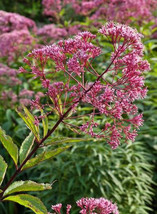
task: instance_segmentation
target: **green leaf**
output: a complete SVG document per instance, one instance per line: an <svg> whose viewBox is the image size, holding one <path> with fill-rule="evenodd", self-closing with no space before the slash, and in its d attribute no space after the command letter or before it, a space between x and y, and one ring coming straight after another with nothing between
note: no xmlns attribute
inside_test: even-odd
<svg viewBox="0 0 157 214"><path fill-rule="evenodd" d="M33 167L41 162L49 159L59 154L69 148L69 146L64 146L66 147L61 147L54 150L46 151L42 152L41 154L37 155L33 158L27 161L27 163L23 166L22 170Z"/></svg>
<svg viewBox="0 0 157 214"><path fill-rule="evenodd" d="M40 140L39 137L39 126L38 126L34 124L35 122L35 118L34 117L24 105L23 107L24 111L30 122L30 124L33 128L35 131L37 135L36 137L39 141Z"/></svg>
<svg viewBox="0 0 157 214"><path fill-rule="evenodd" d="M28 194L18 194L20 195L10 196L8 197L3 200L4 201L12 201L24 206L31 209L31 210L35 212L33 213L42 214L47 214L48 212L46 208L39 198L32 196Z"/></svg>
<svg viewBox="0 0 157 214"><path fill-rule="evenodd" d="M120 182L113 173L112 173L109 169L108 172L107 172L111 178L112 180L115 184L115 185L119 186L118 187L121 191L122 193L124 190Z"/></svg>
<svg viewBox="0 0 157 214"><path fill-rule="evenodd" d="M15 163L15 165L17 165L18 159L18 150L17 146L13 143L13 141L11 137L6 135L5 131L0 127L0 140L2 143L4 147L8 152L9 154L12 158Z"/></svg>
<svg viewBox="0 0 157 214"><path fill-rule="evenodd" d="M0 154L0 186L1 184L2 183L5 176L5 175L7 168L8 165L7 164L4 160L2 156Z"/></svg>
<svg viewBox="0 0 157 214"><path fill-rule="evenodd" d="M42 191L48 189L52 189L51 185L50 184L38 183L31 181L17 181L13 183L6 189L5 193L4 191L4 196L9 195L16 192L32 191Z"/></svg>
<svg viewBox="0 0 157 214"><path fill-rule="evenodd" d="M46 115L44 115L42 108L41 110L41 115L43 116L42 120L43 128L43 137L45 137L48 132L48 119Z"/></svg>
<svg viewBox="0 0 157 214"><path fill-rule="evenodd" d="M53 139L49 138L44 144L45 146L52 145L57 145L66 143L70 143L85 142L93 139L89 138L70 138L58 137L56 138L51 138Z"/></svg>
<svg viewBox="0 0 157 214"><path fill-rule="evenodd" d="M17 110L16 110L19 115L24 121L28 127L32 132L39 142L40 139L39 134L39 126L35 125L35 119L34 117L24 105L23 107L24 111L26 115L26 116L22 114L22 113Z"/></svg>
<svg viewBox="0 0 157 214"><path fill-rule="evenodd" d="M20 165L22 163L29 153L34 143L34 139L35 139L33 134L31 131L30 133L23 142L20 148L19 154L20 156Z"/></svg>

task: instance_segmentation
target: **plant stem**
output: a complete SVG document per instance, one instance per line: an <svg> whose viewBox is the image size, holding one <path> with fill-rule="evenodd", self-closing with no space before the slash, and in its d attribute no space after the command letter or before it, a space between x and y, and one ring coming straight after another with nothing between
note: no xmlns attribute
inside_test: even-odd
<svg viewBox="0 0 157 214"><path fill-rule="evenodd" d="M39 147L38 143L34 148L29 154L23 162L17 169L10 179L7 183L3 189L3 191L4 192L0 193L0 200L4 199L3 198L3 195L5 191L10 185L14 180L19 173L20 173L22 168L28 160L29 160Z"/></svg>
<svg viewBox="0 0 157 214"><path fill-rule="evenodd" d="M83 98L95 85L97 82L98 81L102 78L104 74L108 72L109 69L118 55L119 54L119 50L116 55L114 57L111 62L106 69L101 75L99 75L95 82L86 90L85 89L81 97L70 106L66 112L62 115L61 116L57 122L53 127L47 134L34 148L28 155L23 162L16 170L14 174L12 175L10 179L4 187L2 193L0 193L0 200L1 202L4 198L3 195L5 191L11 184L17 176L21 172L22 168L26 163L35 153L41 144L54 132L59 125L64 119L68 114Z"/></svg>

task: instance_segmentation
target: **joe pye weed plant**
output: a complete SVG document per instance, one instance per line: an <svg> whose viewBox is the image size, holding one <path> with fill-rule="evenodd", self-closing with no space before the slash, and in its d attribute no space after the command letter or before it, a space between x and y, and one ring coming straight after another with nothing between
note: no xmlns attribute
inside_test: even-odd
<svg viewBox="0 0 157 214"><path fill-rule="evenodd" d="M42 99L43 103L37 98L31 102L31 110L36 109L37 115L32 114L27 108L23 106L24 113L18 110L17 111L30 130L30 134L22 143L19 150L8 135L0 128L0 139L2 144L14 161L15 169L14 173L5 185L2 185L0 192L0 198L1 202L8 201L13 201L31 209L36 213L47 213L47 209L38 198L21 192L46 190L51 188L51 184L39 184L32 181L15 181L18 175L25 170L35 166L41 162L49 159L69 148L72 142L78 142L81 138L75 139L70 138L60 139L54 137L54 133L58 126L61 124L80 135L88 135L93 138L104 139L114 150L118 147L121 141L127 142L129 140L134 141L137 134L137 130L143 123L142 114L138 112L137 106L133 103L136 99L142 99L146 96L147 90L144 86L144 79L143 72L150 70L147 60L143 60L143 46L141 42L142 35L130 27L117 23L109 22L98 31L98 35L94 35L89 32L84 32L80 33L74 37L43 48L33 50L24 60L26 65L20 68L20 72L28 72L32 73L33 77L40 79L42 86L46 92ZM93 212L100 213L118 213L117 207L105 199L83 198L76 204L82 209L80 213L89 213ZM101 39L109 40L112 46L112 50L110 61L106 61L104 54L105 47L101 47L98 42ZM5 160L5 157L0 156L1 167L0 176L0 183L2 184L8 165ZM52 128L48 121L49 115L55 115L58 119ZM96 64L101 60L106 64L105 70L100 68L98 73ZM56 213L60 213L61 205L51 206ZM94 117L99 115L101 119L98 124ZM68 205L67 214L70 209L70 205ZM84 138L84 140L89 140L89 138Z"/></svg>

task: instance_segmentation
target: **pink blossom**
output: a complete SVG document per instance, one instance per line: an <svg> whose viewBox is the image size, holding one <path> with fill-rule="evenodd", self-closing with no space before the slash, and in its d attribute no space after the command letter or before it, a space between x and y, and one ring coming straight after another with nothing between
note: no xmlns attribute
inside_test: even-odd
<svg viewBox="0 0 157 214"><path fill-rule="evenodd" d="M81 29L82 26L79 24L75 25L70 25L67 29L68 35L75 35L79 33Z"/></svg>
<svg viewBox="0 0 157 214"><path fill-rule="evenodd" d="M76 202L77 206L81 208L80 213L83 214L93 213L104 214L119 214L117 206L110 201L104 198L82 198ZM61 210L62 204L56 204L58 205L53 205L52 208L55 212L56 213L60 214L61 212ZM71 210L71 205L67 205L67 209L66 213L69 214L70 208Z"/></svg>
<svg viewBox="0 0 157 214"><path fill-rule="evenodd" d="M62 204L55 204L57 205L52 205L52 207L51 207L56 213L60 214L61 212L61 210Z"/></svg>
<svg viewBox="0 0 157 214"><path fill-rule="evenodd" d="M131 142L135 141L135 137L137 136L137 131L135 129L131 132L130 133L131 126L130 125L126 127L123 129L123 130L126 136L126 139L133 141Z"/></svg>
<svg viewBox="0 0 157 214"><path fill-rule="evenodd" d="M23 106L28 106L32 103L31 102L32 97L33 99L34 91L29 90L25 89L22 89L19 94L18 97L20 104L25 105Z"/></svg>
<svg viewBox="0 0 157 214"><path fill-rule="evenodd" d="M8 104L10 109L10 107L13 108L16 103L18 99L17 100L17 95L11 90L3 90L3 91L0 95L0 100L3 104L4 107L8 107Z"/></svg>
<svg viewBox="0 0 157 214"><path fill-rule="evenodd" d="M20 98L19 101L20 104L25 106L29 106L31 104L31 100L27 98Z"/></svg>
<svg viewBox="0 0 157 214"><path fill-rule="evenodd" d="M35 92L30 90L24 89L20 91L19 96L24 97L32 97L34 93Z"/></svg>
<svg viewBox="0 0 157 214"><path fill-rule="evenodd" d="M43 87L45 88L49 88L50 81L46 79L47 80L43 80L42 83Z"/></svg>
<svg viewBox="0 0 157 214"><path fill-rule="evenodd" d="M0 47L1 51L0 53L0 57L5 57L7 58L7 62L10 63L16 59L17 57L21 56L21 54L29 50L33 47L33 43L34 39L30 34L28 30L24 29L25 30L15 30L11 32L7 33L4 33L0 35Z"/></svg>
<svg viewBox="0 0 157 214"><path fill-rule="evenodd" d="M101 20L105 19L109 20L116 21L127 24L135 21L139 23L137 24L141 24L145 21L155 20L153 13L156 9L157 7L156 0L112 0L108 1L102 0L92 0L94 1L87 0L77 1L79 0L75 0L71 1L71 4L74 9L76 13L86 16L88 16L93 20L97 20L101 19ZM132 20L133 17L133 21Z"/></svg>
<svg viewBox="0 0 157 214"><path fill-rule="evenodd" d="M136 21L137 20L140 25L144 20L151 21L149 20L154 19L153 14L152 12L156 10L157 5L155 0L122 0L124 1L118 0L111 0L108 7L107 14L106 14L109 19L112 20L121 22L125 23L129 23L131 22L131 18L129 17L133 17Z"/></svg>
<svg viewBox="0 0 157 214"><path fill-rule="evenodd" d="M21 84L21 80L17 77L18 71L15 69L13 69L5 65L0 63L0 83L3 85L7 85L7 87L9 86L13 87L12 86L20 85Z"/></svg>
<svg viewBox="0 0 157 214"><path fill-rule="evenodd" d="M135 118L130 119L130 121L133 125L137 127L142 126L144 121L143 121L142 117L144 116L141 114L138 115L134 117Z"/></svg>
<svg viewBox="0 0 157 214"><path fill-rule="evenodd" d="M39 98L44 97L44 94L43 93L39 91L39 92L36 93L35 98L37 99L41 99Z"/></svg>
<svg viewBox="0 0 157 214"><path fill-rule="evenodd" d="M61 8L61 0L43 0L42 3L44 7L44 9L43 14L47 16L51 16L56 18L58 13L60 12Z"/></svg>
<svg viewBox="0 0 157 214"><path fill-rule="evenodd" d="M138 114L138 108L133 102L138 99L143 99L146 95L147 90L144 85L144 77L143 72L148 71L150 67L147 61L143 59L143 45L141 42L142 35L135 30L128 26L121 24L109 22L98 31L101 34L110 41L113 47L113 53L111 53L110 63L105 69L100 66L98 72L95 68L93 61L104 54L97 42L100 39L95 35L87 31L80 33L73 38L62 40L55 44L32 51L28 56L26 61L35 77L40 79L44 88L47 88L47 95L52 102L47 104L58 116L62 116L69 108L72 112L66 116L63 121L67 126L72 128L75 132L79 133L83 132L96 138L104 138L109 145L114 149L119 145L122 139L134 141L137 134L136 130L143 124L142 114ZM69 123L73 118L78 119L80 126ZM46 63L52 63L51 69L47 72ZM38 108L40 104L39 99L34 101L34 105ZM95 123L95 115L101 116L102 119ZM63 81L59 81L60 74L64 76ZM80 111L80 106L87 110ZM91 78L94 81L90 82ZM76 113L79 109L79 114Z"/></svg>
<svg viewBox="0 0 157 214"><path fill-rule="evenodd" d="M53 24L47 24L49 25L44 25L43 27L38 29L37 34L37 35L41 37L42 41L44 41L46 44L51 42L51 43L55 41L63 38L67 36L68 33L66 29L57 27Z"/></svg>
<svg viewBox="0 0 157 214"><path fill-rule="evenodd" d="M49 16L56 20L56 21L60 20L60 11L64 8L66 12L66 8L67 4L71 6L75 12L76 13L82 16L87 17L87 16L94 21L95 21L95 25L99 23L94 20L103 20L105 19L109 21L116 21L121 23L128 24L133 22L137 22L140 25L146 21L156 20L155 19L154 14L153 14L157 8L156 0L112 0L108 1L104 0L70 0L72 1L66 0L43 0L42 2L44 9L43 13L45 14L43 15Z"/></svg>
<svg viewBox="0 0 157 214"><path fill-rule="evenodd" d="M67 207L66 214L69 214L72 206L68 204Z"/></svg>
<svg viewBox="0 0 157 214"><path fill-rule="evenodd" d="M12 13L0 10L0 34L11 32L15 30L19 30L23 29L24 31L24 29L28 30L29 29L34 29L32 30L36 31L36 25L34 21L30 19L15 13Z"/></svg>

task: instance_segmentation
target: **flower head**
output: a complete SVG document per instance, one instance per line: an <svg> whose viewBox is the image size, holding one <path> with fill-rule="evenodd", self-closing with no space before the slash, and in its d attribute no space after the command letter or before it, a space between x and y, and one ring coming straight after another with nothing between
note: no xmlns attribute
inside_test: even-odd
<svg viewBox="0 0 157 214"><path fill-rule="evenodd" d="M81 208L80 213L83 214L95 213L102 214L119 214L117 206L110 201L104 198L82 198L76 202L77 206ZM58 205L53 205L52 208L55 212L56 213L60 214L61 212L61 210L62 204L56 204ZM67 205L67 209L66 213L69 214L70 208L71 210L71 205Z"/></svg>
<svg viewBox="0 0 157 214"><path fill-rule="evenodd" d="M137 107L134 103L135 100L145 98L147 90L144 86L144 79L143 72L150 69L148 62L143 59L143 45L141 41L142 35L135 30L128 26L121 24L109 22L98 31L109 40L114 48L111 54L110 62L103 71L100 67L98 72L96 66L92 63L95 59L99 61L99 57L104 53L96 42L97 36L86 31L78 34L72 39L62 40L55 44L32 51L28 56L26 62L30 67L35 78L40 78L43 87L48 90L46 94L52 103L47 104L59 116L65 116L64 123L78 133L83 132L93 137L106 139L109 145L114 149L119 145L122 139L135 141L136 131L143 123L142 114L138 115L138 111ZM73 118L78 119L79 126L70 123ZM105 118L96 122L97 115ZM78 114L79 104L84 110ZM46 64L52 64L47 73ZM39 106L38 100L35 100L33 106ZM60 81L60 75L64 76L64 80ZM71 111L70 114L65 113Z"/></svg>

